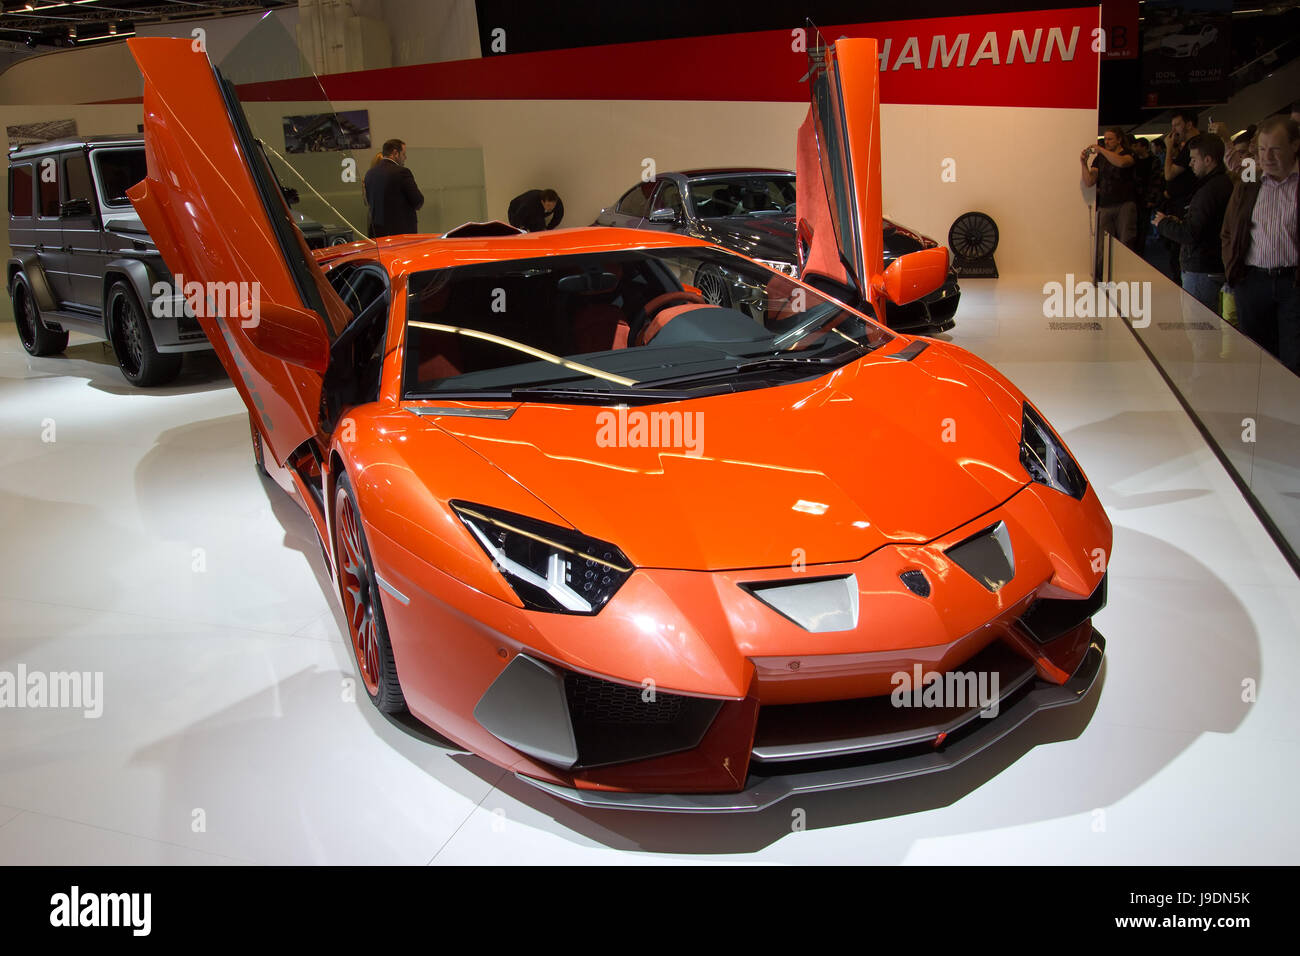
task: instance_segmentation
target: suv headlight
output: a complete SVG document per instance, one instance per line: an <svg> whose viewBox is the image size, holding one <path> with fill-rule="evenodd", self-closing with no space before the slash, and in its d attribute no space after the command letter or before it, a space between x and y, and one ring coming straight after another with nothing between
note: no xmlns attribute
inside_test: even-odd
<svg viewBox="0 0 1300 956"><path fill-rule="evenodd" d="M632 573L634 567L616 546L561 527L497 509L461 501L451 501L451 506L528 609L561 613L593 615L603 608Z"/></svg>
<svg viewBox="0 0 1300 956"><path fill-rule="evenodd" d="M1020 460L1033 480L1078 499L1082 499L1087 487L1087 482L1077 464L1046 422L1027 402L1023 408L1022 438L1020 445Z"/></svg>

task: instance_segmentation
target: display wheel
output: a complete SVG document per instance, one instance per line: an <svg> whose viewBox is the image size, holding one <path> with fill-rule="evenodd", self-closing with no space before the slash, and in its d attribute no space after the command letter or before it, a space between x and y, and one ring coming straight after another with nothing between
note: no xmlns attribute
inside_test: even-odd
<svg viewBox="0 0 1300 956"><path fill-rule="evenodd" d="M995 221L989 216L981 212L968 212L958 217L950 229L948 237L948 244L953 253L967 260L979 260L991 256L996 249L999 241L999 234Z"/></svg>

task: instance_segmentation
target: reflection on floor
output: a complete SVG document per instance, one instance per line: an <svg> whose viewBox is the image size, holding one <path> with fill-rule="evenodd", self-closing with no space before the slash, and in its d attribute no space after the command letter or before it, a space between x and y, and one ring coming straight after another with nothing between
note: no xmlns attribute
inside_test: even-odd
<svg viewBox="0 0 1300 956"><path fill-rule="evenodd" d="M1296 860L1300 827L1291 805L1300 769L1300 585L1126 329L1104 319L1100 329L1048 327L1039 280L968 280L952 339L995 363L1041 405L1083 463L1116 525L1109 605L1096 622L1110 643L1101 690L1081 707L1043 714L981 757L945 775L790 801L758 815L693 817L582 811L554 800L414 729L391 723L346 692L354 667L306 519L274 487L255 477L241 403L211 358L189 361L182 381L159 393L127 388L102 344L74 344L65 358L32 360L22 352L6 310L0 343L0 512L5 544L0 563L0 670L103 671L105 704L98 719L67 710L0 709L0 863L459 862L722 860L877 862L1287 863ZM1242 701L1246 682L1258 686L1258 702Z"/></svg>

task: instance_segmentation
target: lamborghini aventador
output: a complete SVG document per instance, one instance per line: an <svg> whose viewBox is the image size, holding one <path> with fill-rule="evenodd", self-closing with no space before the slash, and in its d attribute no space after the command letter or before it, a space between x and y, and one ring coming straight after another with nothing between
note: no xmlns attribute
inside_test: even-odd
<svg viewBox="0 0 1300 956"><path fill-rule="evenodd" d="M199 320L248 407L256 461L311 516L344 613L361 683L382 712L407 711L451 740L551 793L586 804L659 810L755 810L796 792L853 786L943 769L974 755L1041 709L1077 702L1095 683L1105 646L1091 619L1104 603L1111 528L1089 480L1034 404L988 364L950 344L894 334L870 316L933 292L949 272L946 249L923 249L882 266L876 43L853 39L813 51L812 109L798 137L799 234L809 247L801 280L690 237L602 227L523 235L501 224L474 224L441 236L404 236L309 250L231 86L186 39L131 39L143 75L147 176L128 193L171 270L206 283L258 285L255 319L205 313ZM977 700L894 694L901 673L950 689L969 673L997 694ZM710 304L692 279L709 267L735 274L746 309Z"/></svg>

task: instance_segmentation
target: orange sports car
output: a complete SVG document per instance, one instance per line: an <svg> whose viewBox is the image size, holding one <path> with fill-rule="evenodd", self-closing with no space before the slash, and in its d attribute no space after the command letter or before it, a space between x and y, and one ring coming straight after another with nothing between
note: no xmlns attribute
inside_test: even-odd
<svg viewBox="0 0 1300 956"><path fill-rule="evenodd" d="M345 615L360 677L376 707L408 712L443 735L548 792L587 805L673 811L756 810L798 792L849 787L944 769L972 756L1040 710L1076 702L1093 686L1105 647L1091 620L1103 604L1112 529L1093 489L1057 434L1017 388L972 354L939 341L893 334L871 317L933 291L948 273L946 249L921 250L882 268L876 42L851 39L813 50L812 106L797 145L804 274L797 280L729 251L689 238L599 227L523 235L499 224L474 224L441 236L393 237L313 252L304 242L232 87L186 39L130 40L143 74L147 176L129 194L171 271L207 291L192 304L249 411L256 460L313 520ZM746 312L709 305L690 281L706 264L730 274L748 291Z"/></svg>

